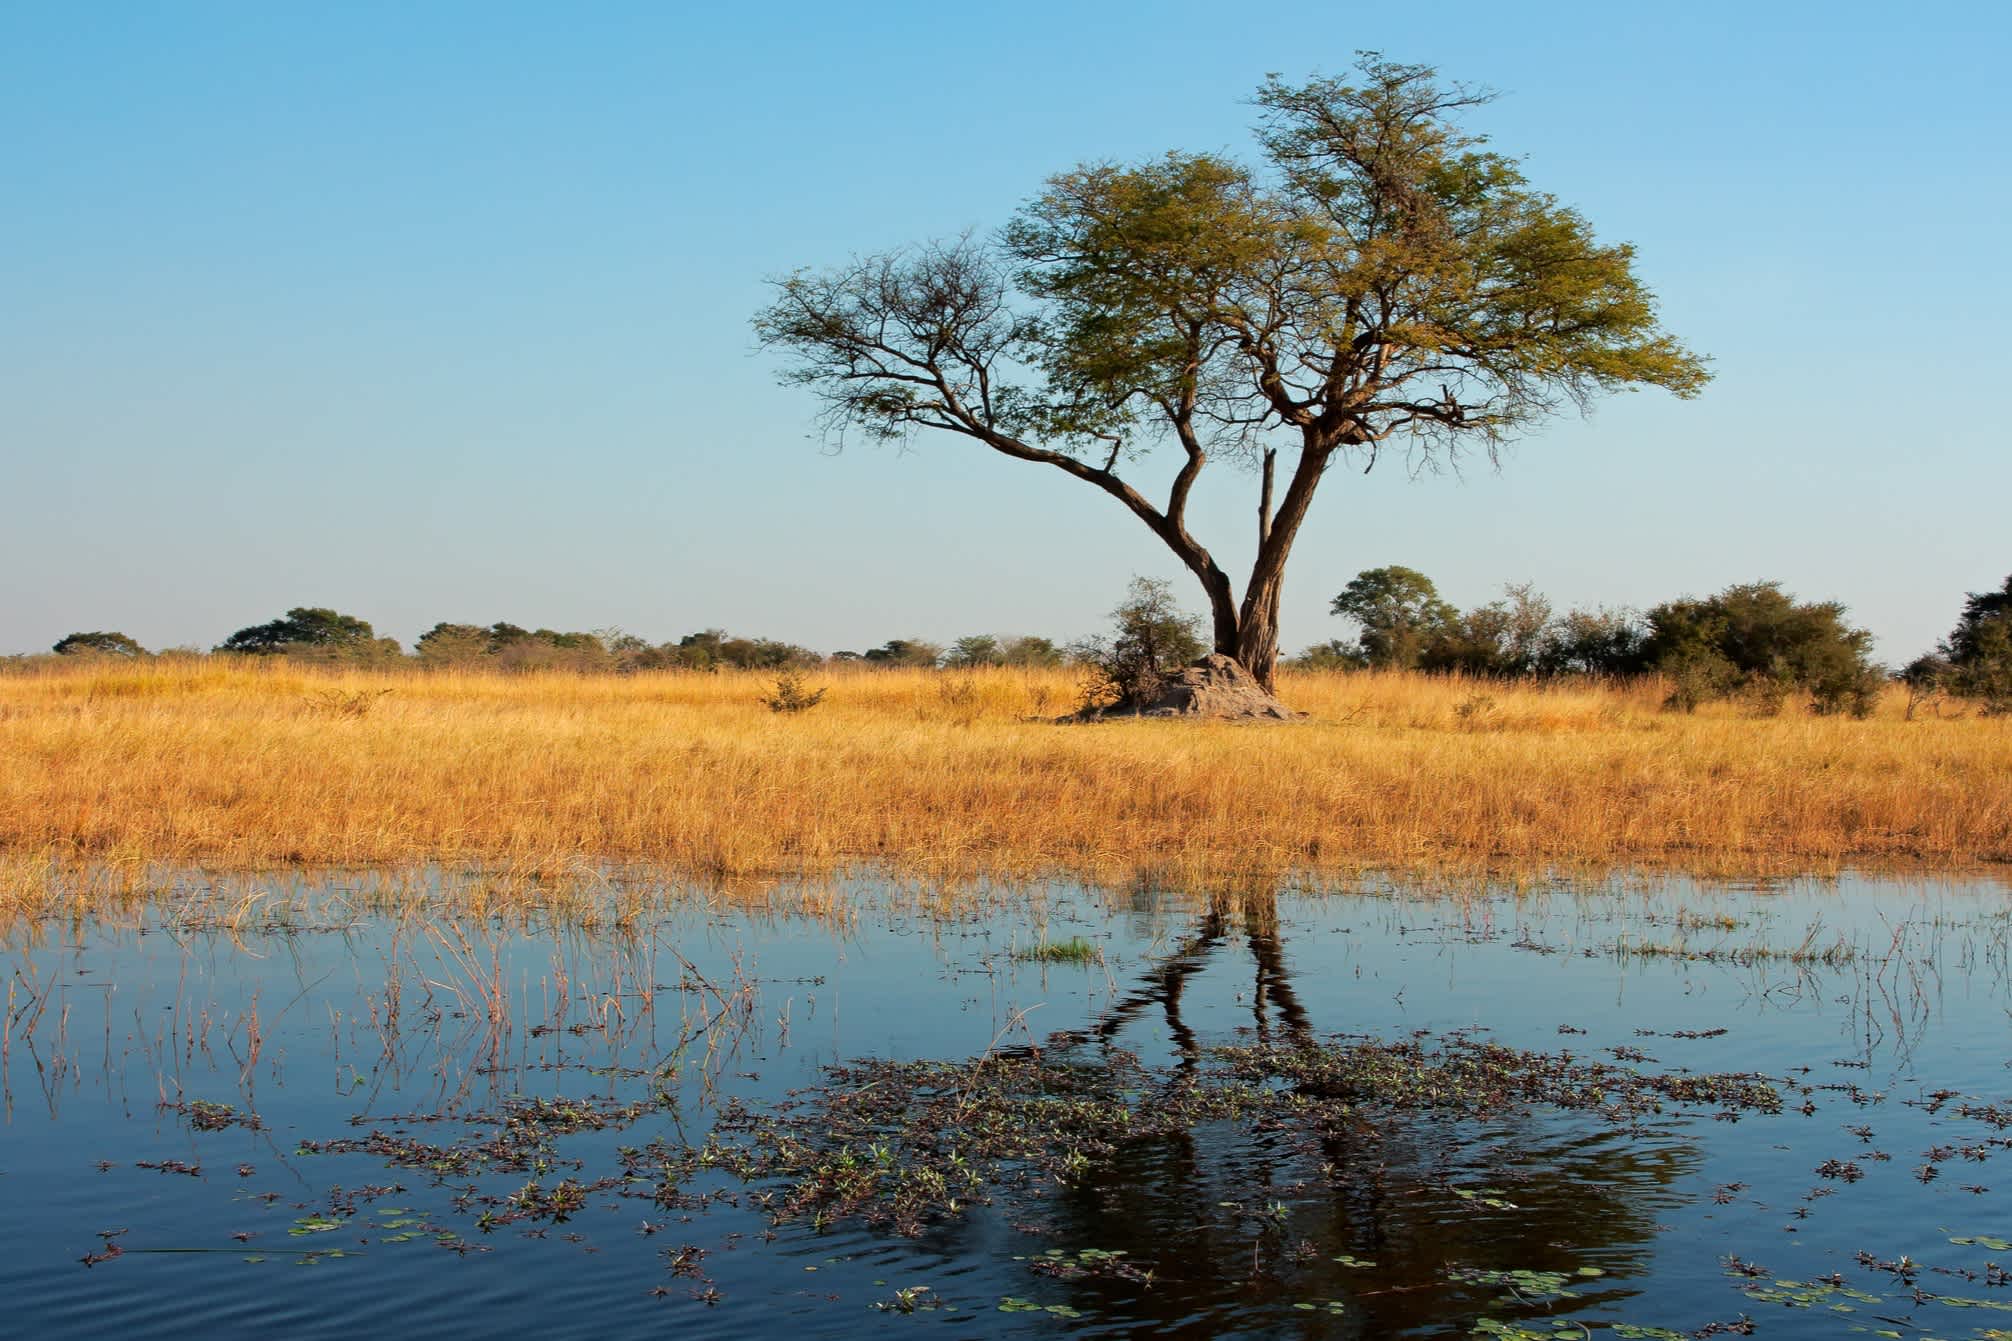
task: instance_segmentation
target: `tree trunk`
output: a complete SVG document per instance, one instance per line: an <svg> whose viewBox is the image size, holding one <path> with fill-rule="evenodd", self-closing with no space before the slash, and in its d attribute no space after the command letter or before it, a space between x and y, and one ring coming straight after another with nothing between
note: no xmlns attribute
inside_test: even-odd
<svg viewBox="0 0 2012 1341"><path fill-rule="evenodd" d="M1238 654L1239 634L1238 610L1226 579L1219 584L1204 581L1204 589L1210 597L1213 647L1216 652L1241 660Z"/></svg>
<svg viewBox="0 0 2012 1341"><path fill-rule="evenodd" d="M1276 449L1268 448L1263 452L1261 489L1258 516L1258 541L1261 548L1269 539L1272 519L1276 456Z"/></svg>
<svg viewBox="0 0 2012 1341"><path fill-rule="evenodd" d="M1246 620L1238 622L1233 649L1219 646L1218 650L1234 657L1251 672L1267 693L1273 692L1278 649L1278 585L1274 581L1263 600L1247 603ZM1258 512L1258 540L1261 554L1271 539L1273 516L1276 449L1267 448L1263 453L1260 498Z"/></svg>
<svg viewBox="0 0 2012 1341"><path fill-rule="evenodd" d="M1237 630L1236 649L1227 653L1235 657L1252 675L1267 693L1275 692L1275 676L1279 652L1280 582L1273 581L1260 590L1247 591L1244 611Z"/></svg>
<svg viewBox="0 0 2012 1341"><path fill-rule="evenodd" d="M1300 456L1275 516L1261 517L1261 542L1244 595L1238 622L1236 650L1230 653L1253 675L1267 693L1275 692L1275 675L1278 658L1279 614L1286 560L1307 513L1333 447L1315 442L1309 429L1309 439ZM1266 470L1265 504L1269 503L1270 469Z"/></svg>

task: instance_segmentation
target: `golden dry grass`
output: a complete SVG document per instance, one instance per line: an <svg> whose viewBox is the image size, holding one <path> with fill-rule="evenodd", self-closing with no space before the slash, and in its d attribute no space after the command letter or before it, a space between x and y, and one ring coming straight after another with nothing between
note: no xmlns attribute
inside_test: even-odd
<svg viewBox="0 0 2012 1341"><path fill-rule="evenodd" d="M0 888L44 887L49 869L98 871L473 867L561 880L608 863L639 862L702 879L826 872L869 864L922 875L1067 875L1191 885L1230 878L1393 870L1583 871L1627 865L1757 874L1894 863L1951 870L2012 860L2012 722L1943 716L1906 721L1898 695L1865 722L1788 713L1760 720L1725 706L1690 717L1660 711L1657 685L1502 686L1402 675L1288 674L1280 695L1312 719L1285 727L1149 721L1063 728L1041 720L1074 706L1070 672L821 672L828 700L805 715L773 714L759 701L772 676L663 673L622 678L464 673L325 673L289 666L194 660L123 666L100 663L0 676Z"/></svg>

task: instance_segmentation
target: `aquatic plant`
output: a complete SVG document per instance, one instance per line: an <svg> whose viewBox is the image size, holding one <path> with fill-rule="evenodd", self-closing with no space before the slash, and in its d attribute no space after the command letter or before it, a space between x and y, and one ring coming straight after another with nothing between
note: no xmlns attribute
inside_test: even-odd
<svg viewBox="0 0 2012 1341"><path fill-rule="evenodd" d="M1072 937L1064 941L1041 941L1033 946L1014 951L1014 958L1026 961L1086 965L1100 962L1103 953L1094 945L1081 937Z"/></svg>

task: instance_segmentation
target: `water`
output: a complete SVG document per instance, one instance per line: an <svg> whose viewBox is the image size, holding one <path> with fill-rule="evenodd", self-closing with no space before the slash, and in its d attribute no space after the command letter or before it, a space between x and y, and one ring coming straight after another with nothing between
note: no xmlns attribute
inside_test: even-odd
<svg viewBox="0 0 2012 1341"><path fill-rule="evenodd" d="M1393 1336L1758 1334L1986 1337L2012 1330L2012 1181L2012 999L2007 960L2012 900L2001 886L1845 880L1730 889L1669 881L1644 888L1284 896L1252 913L1163 892L1117 897L1061 888L978 897L950 916L922 897L864 884L845 892L843 920L674 905L624 926L521 920L506 926L364 912L337 898L227 931L196 917L13 927L0 1132L0 1279L14 1335L510 1333L846 1336L881 1327L947 1335ZM1009 1162L948 1212L940 1195L911 1221L856 1206L818 1217L816 1197L855 1175L833 1150L750 1182L719 1166L785 1134L815 1139L829 1104L929 1108L942 1145L976 1161L1029 1117L984 1083L1083 1084L1158 1131L1112 1142L1065 1173ZM1780 1110L1731 1101L1732 1081L1700 1082L1704 1097L1622 1116L1557 1103L1552 1090L1420 1108L1410 1080L1297 1109L1273 1062L1321 1044L1395 1067L1408 1040L1442 1077L1492 1043L1516 1050L1490 1085L1604 1066L1605 1104L1635 1076L1765 1076ZM1248 1062L1243 1112L1167 1117ZM918 1176L891 1127L847 1156ZM918 1098L897 1062L958 1062ZM1092 962L1040 962L1028 952L1081 938ZM863 1059L880 1067L835 1083L828 1068Z"/></svg>

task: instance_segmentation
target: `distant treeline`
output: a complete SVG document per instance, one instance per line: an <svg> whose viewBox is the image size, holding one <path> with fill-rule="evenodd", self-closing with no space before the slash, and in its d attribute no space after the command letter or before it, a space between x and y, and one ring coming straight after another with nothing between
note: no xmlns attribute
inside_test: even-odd
<svg viewBox="0 0 2012 1341"><path fill-rule="evenodd" d="M1332 601L1330 612L1351 622L1356 636L1315 645L1287 664L1303 669L1400 669L1494 678L1661 675L1670 682L1670 707L1689 710L1707 701L1741 695L1770 710L1792 693L1806 694L1815 711L1865 713L1885 683L1899 678L1920 698L1946 693L1976 700L1990 713L2012 713L2012 575L1996 590L1968 594L1952 632L1934 650L1894 673L1870 660L1871 634L1849 624L1841 602L1800 602L1775 582L1738 583L1711 597L1676 599L1647 609L1576 609L1560 613L1528 584L1510 584L1502 598L1463 612L1441 599L1429 577L1411 568L1388 566L1360 572ZM296 607L277 620L240 629L213 649L223 655L277 657L326 664L619 672L654 670L787 669L829 665L958 669L1100 664L1114 644L1101 638L1062 644L1037 636L971 635L946 646L919 639L894 638L867 651L823 654L791 643L707 629L658 645L620 630L565 632L510 624L436 623L409 652L362 619L325 608ZM52 650L62 656L144 657L151 654L123 632L79 632L61 639ZM1156 635L1184 653L1201 631L1196 622L1156 606L1151 617L1169 624ZM1129 603L1114 613L1122 643L1143 615Z"/></svg>
<svg viewBox="0 0 2012 1341"><path fill-rule="evenodd" d="M2012 712L2012 575L1999 590L1968 594L1954 630L1935 650L1895 673L1871 660L1872 634L1849 624L1841 602L1801 602L1771 581L1736 584L1711 597L1674 599L1642 611L1602 608L1559 612L1528 584L1509 584L1502 598L1463 612L1442 600L1430 579L1414 569L1390 566L1361 572L1331 602L1331 613L1351 620L1359 635L1307 648L1298 666L1403 669L1505 678L1585 674L1616 677L1657 673L1670 681L1670 706L1690 711L1703 702L1739 696L1771 711L1793 693L1807 694L1815 711L1865 714L1885 682L1898 677L1918 696L1946 693L1978 699L1992 713Z"/></svg>
<svg viewBox="0 0 2012 1341"><path fill-rule="evenodd" d="M295 607L273 621L240 629L211 650L218 655L277 657L322 664L377 666L415 662L423 666L590 672L804 668L849 662L871 667L970 668L985 666L1055 667L1068 663L1071 652L1043 637L974 635L945 646L919 639L892 639L865 652L839 651L828 655L778 639L738 636L713 627L659 645L618 629L565 632L545 628L529 629L507 622L484 625L441 622L420 636L409 655L396 639L378 636L370 622L325 607ZM61 639L52 649L57 655L141 658L155 654L121 632L78 632ZM174 649L199 655L199 649Z"/></svg>

